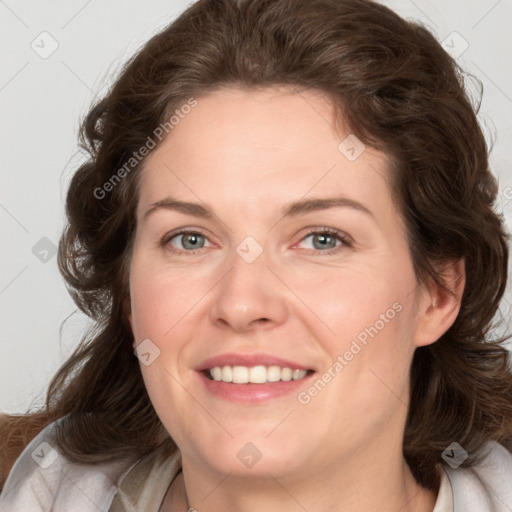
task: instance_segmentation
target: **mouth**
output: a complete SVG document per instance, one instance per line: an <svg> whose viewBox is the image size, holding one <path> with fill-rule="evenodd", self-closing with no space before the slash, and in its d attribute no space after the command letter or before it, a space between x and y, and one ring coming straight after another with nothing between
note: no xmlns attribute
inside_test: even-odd
<svg viewBox="0 0 512 512"><path fill-rule="evenodd" d="M274 365L268 366L259 365L250 367L246 366L235 366L225 365L223 366L216 366L203 370L202 372L208 380L234 384L263 384L301 380L314 373L314 370L308 370Z"/></svg>

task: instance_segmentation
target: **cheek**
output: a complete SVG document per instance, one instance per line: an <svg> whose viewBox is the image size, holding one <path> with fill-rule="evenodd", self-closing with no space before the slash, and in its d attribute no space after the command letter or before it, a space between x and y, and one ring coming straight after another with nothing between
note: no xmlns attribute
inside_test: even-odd
<svg viewBox="0 0 512 512"><path fill-rule="evenodd" d="M333 339L338 343L343 339L353 338L374 326L380 331L392 324L398 324L399 310L405 306L404 302L407 298L407 286L408 276L402 275L402 279L397 279L388 271L384 270L367 268L362 271L355 269L341 269L337 271L326 273L323 278L317 277L313 280L303 281L294 285L294 289L306 305L311 305L311 310L315 315L315 324L331 334Z"/></svg>
<svg viewBox="0 0 512 512"><path fill-rule="evenodd" d="M132 322L132 329L136 340L147 338L158 340L164 339L179 321L187 315L208 291L207 282L196 276L177 270L161 269L157 270L148 266L138 265L136 260L130 273L130 287Z"/></svg>
<svg viewBox="0 0 512 512"><path fill-rule="evenodd" d="M323 287L308 291L304 301L315 305L314 313L323 321L314 323L319 326L315 336L327 355L325 371L335 375L333 379L324 373L321 377L326 383L327 392L323 392L314 407L332 410L337 421L344 422L347 414L351 412L354 430L350 430L353 436L357 438L357 431L366 421L368 428L377 428L401 407L405 397L404 393L408 382L408 371L414 349L412 338L414 323L413 305L415 284L415 277L413 271L403 267L400 272L396 269L382 268L360 273L356 271L334 274L323 282Z"/></svg>
<svg viewBox="0 0 512 512"><path fill-rule="evenodd" d="M180 422L175 422L175 416L189 417L190 397L179 382L183 382L183 351L192 330L187 321L187 314L205 292L198 289L199 280L191 285L191 276L187 276L182 272L164 270L134 256L130 276L130 287L132 322L132 330L137 345L148 339L156 346L158 350L149 345L150 361L146 366L141 359L140 369L150 399L159 417L173 438L180 440L184 436Z"/></svg>
<svg viewBox="0 0 512 512"><path fill-rule="evenodd" d="M370 404L377 409L389 398L393 399L382 380L399 393L407 382L408 370L414 349L413 340L415 320L413 306L416 278L410 261L405 257L400 261L340 269L327 275L322 279L316 279L316 285L302 286L298 292L306 304L312 304L313 313L313 335L322 345L329 364L339 363L337 367L344 377L336 379L335 388L344 395L345 385L358 385L358 392L351 391L360 404Z"/></svg>

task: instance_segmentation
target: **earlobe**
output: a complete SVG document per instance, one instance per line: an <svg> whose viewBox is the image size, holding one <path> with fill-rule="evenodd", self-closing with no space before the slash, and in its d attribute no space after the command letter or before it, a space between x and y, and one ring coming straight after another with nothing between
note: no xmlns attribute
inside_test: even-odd
<svg viewBox="0 0 512 512"><path fill-rule="evenodd" d="M460 310L461 302L465 284L465 263L462 258L445 265L439 275L445 286L441 286L433 282L425 289L423 295L418 313L419 317L416 331L415 342L415 346L424 346L435 342L452 326L456 319Z"/></svg>

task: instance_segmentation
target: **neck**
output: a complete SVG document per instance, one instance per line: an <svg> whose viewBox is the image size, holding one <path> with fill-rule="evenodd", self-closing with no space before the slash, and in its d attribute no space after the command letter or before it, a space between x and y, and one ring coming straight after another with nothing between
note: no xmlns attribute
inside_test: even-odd
<svg viewBox="0 0 512 512"><path fill-rule="evenodd" d="M161 512L180 510L186 511L193 507L202 512L210 512L221 510L228 512L236 511L255 512L263 509L267 512L277 512L296 511L301 508L313 512L326 512L330 511L357 512L361 510L370 510L381 512L433 512L438 491L431 491L424 488L417 483L403 457L398 464L370 464L366 470L361 468L361 460L357 461L357 471L349 474L347 465L335 472L330 467L324 474L314 473L309 475L307 479L297 479L290 475L286 478L274 478L267 472L258 476L209 475L200 469L188 465L184 459L183 469L173 482L162 505Z"/></svg>

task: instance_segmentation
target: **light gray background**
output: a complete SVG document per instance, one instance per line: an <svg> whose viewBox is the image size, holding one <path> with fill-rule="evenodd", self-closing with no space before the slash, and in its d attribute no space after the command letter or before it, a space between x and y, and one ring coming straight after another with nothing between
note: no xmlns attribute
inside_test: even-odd
<svg viewBox="0 0 512 512"><path fill-rule="evenodd" d="M149 0L145 1L99 0L68 1L0 0L2 65L0 72L0 140L2 155L0 202L1 250L0 291L1 333L0 354L0 411L15 413L40 404L51 377L73 349L87 323L68 295L52 252L64 226L64 199L69 179L83 158L77 151L77 131L80 118L85 114L96 95L102 96L113 75L135 50L191 3L181 0ZM467 48L457 59L464 67L483 81L484 93L480 117L490 137L497 138L490 161L500 180L500 208L506 214L508 229L512 228L512 124L512 72L509 64L512 47L512 0L389 0L383 2L403 16L420 20L458 53ZM508 324L511 318L511 288L500 309ZM48 56L43 53L52 50L52 45L59 44L55 52ZM67 321L60 332L62 321L68 317Z"/></svg>

